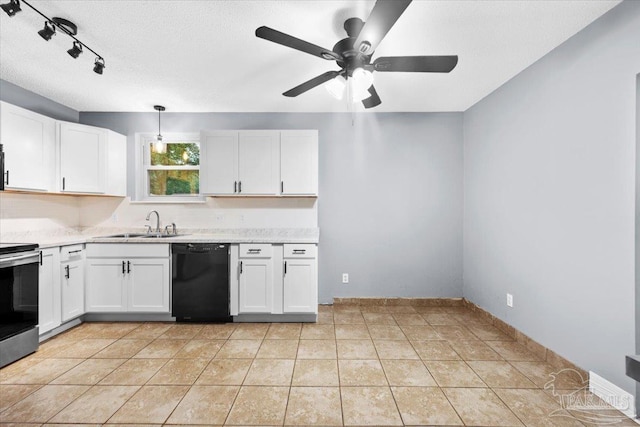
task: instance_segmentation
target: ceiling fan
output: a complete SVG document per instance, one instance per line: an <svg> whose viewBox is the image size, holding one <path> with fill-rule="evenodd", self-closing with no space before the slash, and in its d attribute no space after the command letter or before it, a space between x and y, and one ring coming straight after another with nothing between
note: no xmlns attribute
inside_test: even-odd
<svg viewBox="0 0 640 427"><path fill-rule="evenodd" d="M379 57L372 62L371 58L378 45L413 0L377 0L366 22L358 18L350 18L345 21L344 28L349 36L337 42L331 50L321 47L265 26L260 27L255 31L256 36L327 60L336 61L341 70L337 71L328 71L283 93L286 97L295 97L317 86L334 79L328 86L329 91L340 97L347 88L353 100L362 102L365 108L372 108L382 103L373 85L372 72L427 72L448 73L456 66L458 59L457 55L447 56L403 56ZM351 86L345 84L351 79Z"/></svg>

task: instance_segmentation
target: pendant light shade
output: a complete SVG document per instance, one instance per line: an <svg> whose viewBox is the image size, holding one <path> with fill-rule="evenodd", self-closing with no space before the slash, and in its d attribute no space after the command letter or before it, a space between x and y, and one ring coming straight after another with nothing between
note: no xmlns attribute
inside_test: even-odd
<svg viewBox="0 0 640 427"><path fill-rule="evenodd" d="M154 151L157 153L166 153L166 145L163 141L163 138L161 134L161 111L165 111L165 107L160 105L154 105L154 109L158 111L158 134L155 141L153 145Z"/></svg>

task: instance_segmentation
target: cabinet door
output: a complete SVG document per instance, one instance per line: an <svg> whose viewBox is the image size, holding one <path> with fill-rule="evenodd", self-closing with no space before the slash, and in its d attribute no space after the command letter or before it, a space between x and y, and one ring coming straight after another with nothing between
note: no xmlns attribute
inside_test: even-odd
<svg viewBox="0 0 640 427"><path fill-rule="evenodd" d="M290 195L317 195L318 159L318 133L314 130L303 130L299 131L281 131L280 152L281 188L281 194Z"/></svg>
<svg viewBox="0 0 640 427"><path fill-rule="evenodd" d="M283 282L283 294L284 302L283 309L284 313L315 313L317 309L317 284L316 263L316 259L285 259Z"/></svg>
<svg viewBox="0 0 640 427"><path fill-rule="evenodd" d="M274 195L278 192L279 158L278 154L279 132L275 131L240 131L239 136L238 174L239 180L239 194L253 195L270 194Z"/></svg>
<svg viewBox="0 0 640 427"><path fill-rule="evenodd" d="M62 322L66 321L84 314L84 259L61 264L62 269L61 273L62 279Z"/></svg>
<svg viewBox="0 0 640 427"><path fill-rule="evenodd" d="M41 250L41 261L39 271L39 299L38 303L39 327L39 333L43 334L57 327L61 324L61 299L60 276L60 267L59 248L54 248Z"/></svg>
<svg viewBox="0 0 640 427"><path fill-rule="evenodd" d="M271 313L273 305L273 259L246 258L240 259L239 292L239 313Z"/></svg>
<svg viewBox="0 0 640 427"><path fill-rule="evenodd" d="M86 312L119 312L126 311L126 293L125 289L126 267L126 261L114 259L87 259L86 308Z"/></svg>
<svg viewBox="0 0 640 427"><path fill-rule="evenodd" d="M201 154L200 185L201 193L206 194L235 194L238 189L238 132L234 131L222 131L220 132L203 132L201 135Z"/></svg>
<svg viewBox="0 0 640 427"><path fill-rule="evenodd" d="M168 313L170 309L169 298L170 275L169 274L169 259L131 259L130 273L128 273L128 311L133 312L157 312Z"/></svg>
<svg viewBox="0 0 640 427"><path fill-rule="evenodd" d="M55 120L27 110L6 103L1 101L0 106L1 110L0 143L5 153L5 178L6 188L46 191L52 191L55 187Z"/></svg>
<svg viewBox="0 0 640 427"><path fill-rule="evenodd" d="M117 196L126 196L127 188L127 153L126 136L108 130L107 141L107 155L106 194Z"/></svg>
<svg viewBox="0 0 640 427"><path fill-rule="evenodd" d="M107 130L88 126L64 122L60 122L60 168L61 190L65 192L98 193L105 193L106 169L106 152Z"/></svg>

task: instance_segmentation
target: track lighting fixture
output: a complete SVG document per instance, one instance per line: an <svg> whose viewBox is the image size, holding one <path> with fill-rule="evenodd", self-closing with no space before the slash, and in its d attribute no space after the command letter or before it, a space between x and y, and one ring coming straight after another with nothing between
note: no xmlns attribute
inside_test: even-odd
<svg viewBox="0 0 640 427"><path fill-rule="evenodd" d="M49 41L56 33L56 29L53 23L54 22L48 21L50 22L45 22L45 26L42 30L38 31L38 33L45 41Z"/></svg>
<svg viewBox="0 0 640 427"><path fill-rule="evenodd" d="M5 4L0 5L1 8L6 12L8 16L12 17L17 13L21 11L20 3L19 0L10 0L10 2Z"/></svg>
<svg viewBox="0 0 640 427"><path fill-rule="evenodd" d="M78 42L74 42L73 45L73 47L66 52L71 56L71 57L76 58L82 53L82 44L81 44Z"/></svg>
<svg viewBox="0 0 640 427"><path fill-rule="evenodd" d="M103 74L103 70L105 67L104 59L99 57L100 58L96 58L95 63L93 70L96 73L101 75Z"/></svg>
<svg viewBox="0 0 640 427"><path fill-rule="evenodd" d="M21 2L46 19L44 28L37 33L45 40L49 41L59 30L70 37L74 40L72 48L66 52L75 59L82 53L84 49L88 50L96 55L93 71L98 74L102 75L105 67L105 62L104 58L81 41L76 37L77 31L77 26L72 22L63 18L56 17L50 18L45 15L25 0L8 0L10 2L0 5L0 8L11 17L22 10L19 2Z"/></svg>

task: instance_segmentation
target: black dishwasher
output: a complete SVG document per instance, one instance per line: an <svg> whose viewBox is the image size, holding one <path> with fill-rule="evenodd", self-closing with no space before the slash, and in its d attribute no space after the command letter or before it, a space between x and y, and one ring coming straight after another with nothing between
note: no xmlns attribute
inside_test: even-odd
<svg viewBox="0 0 640 427"><path fill-rule="evenodd" d="M232 321L229 310L229 244L195 243L175 243L171 245L172 251L172 315L180 322L228 322Z"/></svg>

